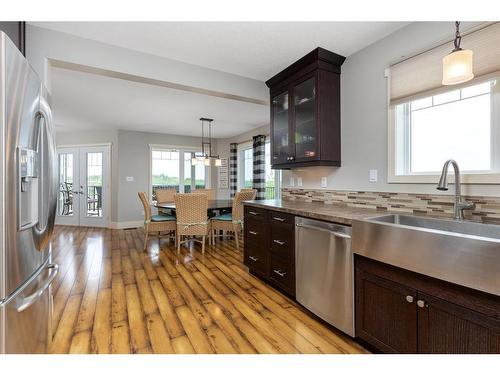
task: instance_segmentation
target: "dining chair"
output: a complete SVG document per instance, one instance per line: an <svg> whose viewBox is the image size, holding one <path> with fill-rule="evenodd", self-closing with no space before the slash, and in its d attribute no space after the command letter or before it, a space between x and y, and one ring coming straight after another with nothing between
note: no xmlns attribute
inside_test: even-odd
<svg viewBox="0 0 500 375"><path fill-rule="evenodd" d="M164 189L158 189L155 191L157 204L158 203L173 203L174 201L174 195L178 193L177 192L175 188L166 188ZM175 214L171 211L173 210L160 208L159 207L158 212L163 215L163 214L175 216Z"/></svg>
<svg viewBox="0 0 500 375"><path fill-rule="evenodd" d="M202 253L205 254L205 242L206 238L209 233L209 227L210 223L207 216L208 204L208 198L206 194L192 193L185 194L176 194L174 198L177 220L177 229L176 233L177 239L177 254L180 255L180 244L192 241L200 242L202 245ZM202 236L201 240L196 239L195 236ZM188 238L182 241L183 236Z"/></svg>
<svg viewBox="0 0 500 375"><path fill-rule="evenodd" d="M161 232L169 232L169 238L173 238L176 239L175 233L177 228L176 227L176 217L169 215L151 215L151 207L147 198L145 192L138 192L139 199L140 199L144 209L144 229L145 233L144 244L144 251L147 247L148 234L151 232L157 232L158 236L158 240L160 241Z"/></svg>
<svg viewBox="0 0 500 375"><path fill-rule="evenodd" d="M174 202L174 195L177 193L175 188L168 188L166 189L158 189L154 192L156 192L156 199L158 203L167 203Z"/></svg>
<svg viewBox="0 0 500 375"><path fill-rule="evenodd" d="M215 245L215 237L225 237L230 236L235 238L236 246L237 250L239 250L239 234L243 228L243 201L254 200L256 196L257 190L251 189L248 190L237 192L234 198L232 208L232 212L218 216L212 218L210 227L211 243ZM223 234L218 234L221 230ZM232 231L232 234L228 233Z"/></svg>
<svg viewBox="0 0 500 375"><path fill-rule="evenodd" d="M198 189L194 189L193 192L194 193L206 194L208 198L208 200L215 200L216 198L216 193L215 189L210 189L200 188Z"/></svg>

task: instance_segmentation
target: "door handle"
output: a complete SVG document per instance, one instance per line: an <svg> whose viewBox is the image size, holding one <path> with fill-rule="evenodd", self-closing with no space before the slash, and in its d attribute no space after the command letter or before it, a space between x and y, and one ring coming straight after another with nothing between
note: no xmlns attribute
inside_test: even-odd
<svg viewBox="0 0 500 375"><path fill-rule="evenodd" d="M283 245L286 243L285 241L275 240L272 241L277 244L282 246Z"/></svg>
<svg viewBox="0 0 500 375"><path fill-rule="evenodd" d="M39 251L43 251L47 246L53 230L54 222L57 210L58 182L56 175L57 169L56 152L53 133L53 123L50 108L42 96L39 103L40 106L37 112L38 121L37 136L37 151L40 157L39 169L40 181L39 206L39 217L38 222L32 229L35 241L35 246Z"/></svg>
<svg viewBox="0 0 500 375"><path fill-rule="evenodd" d="M45 281L42 286L29 296L25 297L17 304L16 308L17 312L21 312L25 310L29 307L39 298L40 298L53 281L57 275L59 271L59 265L54 263L49 263L46 268L49 269L50 273L49 277Z"/></svg>
<svg viewBox="0 0 500 375"><path fill-rule="evenodd" d="M296 226L302 228L310 229L328 233L333 236L346 239L351 239L351 236L347 234L339 232L333 231L319 227L314 226L310 225L297 223Z"/></svg>

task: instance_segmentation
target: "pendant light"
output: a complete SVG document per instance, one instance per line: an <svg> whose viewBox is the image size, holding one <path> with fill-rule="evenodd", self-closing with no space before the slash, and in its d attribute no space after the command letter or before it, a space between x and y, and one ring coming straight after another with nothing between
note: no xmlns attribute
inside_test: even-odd
<svg viewBox="0 0 500 375"><path fill-rule="evenodd" d="M460 22L456 21L455 24L456 30L454 42L454 48L452 52L443 58L443 74L442 85L453 85L463 83L473 79L474 76L473 71L473 54L472 50L465 50L460 47L461 41L461 37L459 29Z"/></svg>
<svg viewBox="0 0 500 375"><path fill-rule="evenodd" d="M221 159L217 156L212 155L212 142L211 133L212 123L213 119L207 118L200 118L202 131L202 142L201 151L195 153L191 160L192 166L199 165L209 166L213 165L217 167L221 166Z"/></svg>

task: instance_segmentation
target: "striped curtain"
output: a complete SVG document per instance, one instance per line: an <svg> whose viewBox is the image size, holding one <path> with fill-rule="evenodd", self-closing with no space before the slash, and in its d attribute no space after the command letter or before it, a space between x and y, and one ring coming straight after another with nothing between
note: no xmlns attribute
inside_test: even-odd
<svg viewBox="0 0 500 375"><path fill-rule="evenodd" d="M237 148L238 144L236 143L231 143L230 146L229 170L230 197L232 198L234 197L237 190Z"/></svg>
<svg viewBox="0 0 500 375"><path fill-rule="evenodd" d="M253 137L253 189L257 190L256 200L261 200L265 199L265 143L266 139L265 135L258 135Z"/></svg>

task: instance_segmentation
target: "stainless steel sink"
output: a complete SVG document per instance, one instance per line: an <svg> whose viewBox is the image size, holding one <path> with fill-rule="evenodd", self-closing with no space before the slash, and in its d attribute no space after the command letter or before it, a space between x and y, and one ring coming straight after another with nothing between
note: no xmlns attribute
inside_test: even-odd
<svg viewBox="0 0 500 375"><path fill-rule="evenodd" d="M484 224L466 221L459 221L398 214L393 214L375 217L365 220L353 220L352 241L352 247L354 253L389 264L419 273L500 296L500 225Z"/></svg>
<svg viewBox="0 0 500 375"><path fill-rule="evenodd" d="M394 224L400 226L405 226L440 231L449 232L461 235L466 235L483 237L500 240L500 225L492 225L466 221L459 221L442 219L438 219L419 216L414 216L395 214L391 214L372 218L367 220L370 221Z"/></svg>

